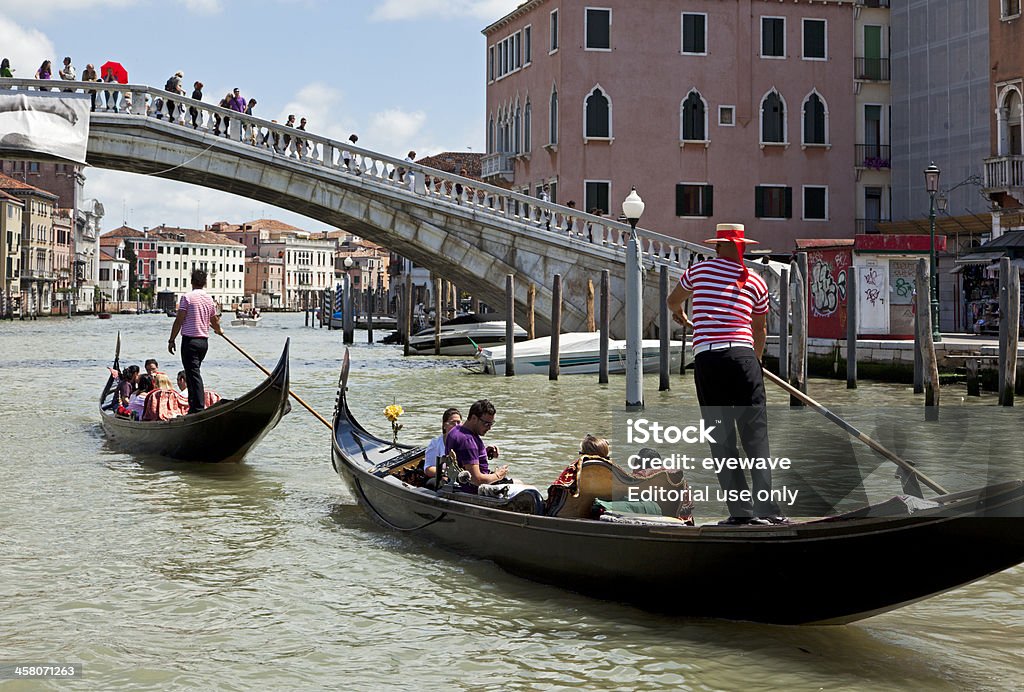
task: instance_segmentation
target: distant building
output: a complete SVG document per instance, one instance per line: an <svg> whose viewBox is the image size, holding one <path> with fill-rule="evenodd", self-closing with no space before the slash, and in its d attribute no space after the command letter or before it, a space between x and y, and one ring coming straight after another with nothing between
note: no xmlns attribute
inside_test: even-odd
<svg viewBox="0 0 1024 692"><path fill-rule="evenodd" d="M126 239L106 235L100 238L99 273L99 287L102 299L121 302L129 299L129 261L125 258Z"/></svg>
<svg viewBox="0 0 1024 692"><path fill-rule="evenodd" d="M159 306L166 307L169 303L176 304L181 295L191 290L191 272L196 269L204 269L209 274L205 291L226 309L243 302L245 278L245 246L217 233L162 225L149 230L150 237L155 236L157 245L156 288Z"/></svg>
<svg viewBox="0 0 1024 692"><path fill-rule="evenodd" d="M120 238L126 241L126 246L130 244L136 257L136 265L134 269L138 290L143 291L156 288L155 284L157 276L156 272L158 257L157 247L158 239L155 235L151 235L147 227L141 231L127 226L121 226L104 234L103 238Z"/></svg>
<svg viewBox="0 0 1024 692"><path fill-rule="evenodd" d="M0 318L20 311L20 282L22 219L26 203L22 200L0 189L0 263Z"/></svg>
<svg viewBox="0 0 1024 692"><path fill-rule="evenodd" d="M21 233L20 289L22 296L22 310L27 314L50 314L55 297L54 286L58 278L55 262L57 240L54 225L58 199L56 195L19 180L0 174L0 190L18 199L24 204Z"/></svg>

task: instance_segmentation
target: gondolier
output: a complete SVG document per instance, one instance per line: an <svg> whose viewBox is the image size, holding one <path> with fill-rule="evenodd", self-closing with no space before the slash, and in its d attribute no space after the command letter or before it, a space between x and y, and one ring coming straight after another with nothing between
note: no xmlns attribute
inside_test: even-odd
<svg viewBox="0 0 1024 692"><path fill-rule="evenodd" d="M176 338L180 332L182 336L181 360L185 371L189 403L189 413L193 414L205 409L205 391L201 373L201 366L208 349L208 335L211 327L216 334L224 335L222 330L214 301L204 290L208 276L204 270L196 269L191 274L192 291L183 295L180 300L177 315L171 331L168 346L169 353L174 354L176 347Z"/></svg>
<svg viewBox="0 0 1024 692"><path fill-rule="evenodd" d="M760 361L767 337L766 322L769 305L767 285L760 277L749 272L742 260L746 244L758 242L746 238L743 224L717 224L716 237L703 241L716 245L717 256L688 268L668 298L668 306L677 322L692 325L694 330L695 386L704 420L721 421L710 447L715 459L740 459L737 443L737 430L746 456L750 458L768 458L769 450L765 391ZM739 468L723 468L718 474L719 483L728 496L729 518L723 522L731 525L788 523L770 497L772 482L770 469L751 469L752 492L748 487L744 471ZM693 321L684 313L683 303L693 296Z"/></svg>

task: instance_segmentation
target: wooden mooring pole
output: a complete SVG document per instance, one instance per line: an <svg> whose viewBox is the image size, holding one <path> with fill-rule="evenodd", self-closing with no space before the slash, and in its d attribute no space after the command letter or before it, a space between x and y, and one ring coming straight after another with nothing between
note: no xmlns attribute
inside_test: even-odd
<svg viewBox="0 0 1024 692"><path fill-rule="evenodd" d="M610 270L604 269L601 275L600 300L599 375L599 384L606 384L609 380L608 363L610 327Z"/></svg>
<svg viewBox="0 0 1024 692"><path fill-rule="evenodd" d="M669 280L667 266L661 265L659 272L659 335L660 339L659 360L659 391L665 391L670 390L670 353L671 341L670 326L671 322L667 303Z"/></svg>
<svg viewBox="0 0 1024 692"><path fill-rule="evenodd" d="M857 389L857 327L858 323L857 306L857 300L858 296L856 271L851 267L847 272L847 347L846 351L847 367L847 389Z"/></svg>
<svg viewBox="0 0 1024 692"><path fill-rule="evenodd" d="M441 335L442 313L444 303L442 299L442 288L445 284L441 278L435 279L434 296L435 319L434 330L434 355L440 355L441 345Z"/></svg>
<svg viewBox="0 0 1024 692"><path fill-rule="evenodd" d="M789 269L782 269L780 280L780 311L779 348L778 352L779 360L779 376L784 380L789 380L789 340L791 297L789 280L790 274Z"/></svg>
<svg viewBox="0 0 1024 692"><path fill-rule="evenodd" d="M557 380L560 372L559 361L560 354L559 341L561 326L562 298L562 283L560 274L555 274L553 279L551 321L550 360L549 365L549 380Z"/></svg>
<svg viewBox="0 0 1024 692"><path fill-rule="evenodd" d="M1000 365L1000 405L1005 406L1013 406L1017 373L1017 355L1019 339L1020 311L1020 279L1018 269L1012 265L1010 258L1004 256L1000 261L1000 291L1001 303L1005 293L1005 310L1001 311L1000 327L1002 332L1004 322L1006 326L1005 342L1001 340Z"/></svg>
<svg viewBox="0 0 1024 692"><path fill-rule="evenodd" d="M796 259L791 262L790 270L792 279L793 297L793 350L791 355L790 384L795 388L806 394L806 360L807 338L807 322L806 277L803 273L800 261ZM805 403L800 399L791 395L790 403L791 407L802 407Z"/></svg>
<svg viewBox="0 0 1024 692"><path fill-rule="evenodd" d="M536 286L532 281L529 285L527 293L527 325L526 330L528 339L532 340L536 338L535 325L535 310Z"/></svg>
<svg viewBox="0 0 1024 692"><path fill-rule="evenodd" d="M593 281L589 278L587 281L586 308L586 330L589 332L594 332L596 328L595 319L595 294Z"/></svg>
<svg viewBox="0 0 1024 692"><path fill-rule="evenodd" d="M410 346L410 342L413 330L412 324L413 306L413 299L412 278L411 271L408 271L405 276L404 301L403 307L405 326L404 355L409 356L411 351Z"/></svg>
<svg viewBox="0 0 1024 692"><path fill-rule="evenodd" d="M939 383L937 362L932 334L930 299L930 290L918 290L917 304L918 328L917 337L921 346L923 366L923 375L925 394L925 419L931 421L938 420L939 414ZM921 287L930 286L928 259L922 258L918 262L916 278L916 286Z"/></svg>
<svg viewBox="0 0 1024 692"><path fill-rule="evenodd" d="M923 352L920 337L920 317L917 303L914 304L914 341L913 346L914 350L913 393L920 394L924 392L924 373Z"/></svg>
<svg viewBox="0 0 1024 692"><path fill-rule="evenodd" d="M514 278L514 274L507 274L506 279L506 333L505 356L505 376L515 376L514 349L515 309Z"/></svg>

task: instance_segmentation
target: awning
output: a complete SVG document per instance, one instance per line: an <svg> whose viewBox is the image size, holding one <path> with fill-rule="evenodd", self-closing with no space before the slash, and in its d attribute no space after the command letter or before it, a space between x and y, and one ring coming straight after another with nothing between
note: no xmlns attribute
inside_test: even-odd
<svg viewBox="0 0 1024 692"><path fill-rule="evenodd" d="M966 264L987 264L998 260L1006 254L1001 251L993 251L972 252L954 259L955 264L961 265Z"/></svg>

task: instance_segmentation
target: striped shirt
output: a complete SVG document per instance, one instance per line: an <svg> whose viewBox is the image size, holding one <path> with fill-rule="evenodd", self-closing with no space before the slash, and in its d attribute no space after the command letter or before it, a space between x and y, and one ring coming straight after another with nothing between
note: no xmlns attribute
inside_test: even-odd
<svg viewBox="0 0 1024 692"><path fill-rule="evenodd" d="M216 314L216 306L211 297L203 289L196 289L181 296L178 309L186 311L185 319L181 329L181 335L191 337L208 337L211 318Z"/></svg>
<svg viewBox="0 0 1024 692"><path fill-rule="evenodd" d="M767 284L758 276L751 272L742 288L736 285L744 267L731 259L714 258L696 264L685 271L680 281L683 288L693 292L692 319L694 326L694 347L704 344L728 342L741 342L753 346L753 336L751 322L753 314L767 314L769 307Z"/></svg>

